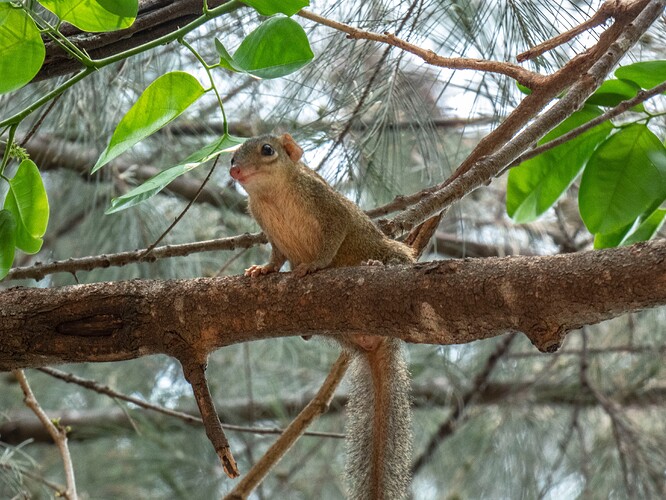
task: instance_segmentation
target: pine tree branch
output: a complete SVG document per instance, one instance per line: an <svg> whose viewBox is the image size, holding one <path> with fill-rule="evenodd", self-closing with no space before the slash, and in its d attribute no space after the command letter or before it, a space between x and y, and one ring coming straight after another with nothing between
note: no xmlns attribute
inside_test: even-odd
<svg viewBox="0 0 666 500"><path fill-rule="evenodd" d="M262 233L247 233L239 236L209 240L192 243L160 246L152 250L149 256L142 257L146 249L78 258L72 258L61 261L55 261L44 264L38 263L31 266L13 268L6 277L5 281L24 279L32 279L39 280L50 274L62 272L74 274L81 271L86 271L113 266L121 266L142 262L152 262L158 259L190 255L199 252L221 250L233 250L241 248L248 248L268 241Z"/></svg>
<svg viewBox="0 0 666 500"><path fill-rule="evenodd" d="M192 353L200 360L222 346L258 339L298 335L326 334L337 335L363 331L370 335L387 335L418 343L455 344L495 336L508 331L523 331L541 351L557 350L567 331L630 312L666 303L666 240L658 240L626 247L553 256L473 259L415 264L411 266L361 267L325 270L299 280L287 272L255 279L238 276L219 278L166 281L137 280L126 282L99 283L48 289L14 288L0 292L0 371L70 362L97 362L135 358L160 352L180 359Z"/></svg>
<svg viewBox="0 0 666 500"><path fill-rule="evenodd" d="M364 39L378 42L396 47L419 57L425 62L434 66L456 69L474 70L500 74L508 76L529 88L536 88L543 82L544 76L526 69L514 64L505 62L457 57L452 58L440 56L434 52L415 45L390 33L381 34L359 29L343 23L329 19L306 10L302 10L296 15L345 33L351 39Z"/></svg>
<svg viewBox="0 0 666 500"><path fill-rule="evenodd" d="M513 407L518 404L534 407L569 407L583 409L593 409L601 407L598 399L580 386L565 385L558 383L545 383L531 378L487 382L468 405L470 412L481 407ZM130 419L136 414L156 427L169 428L171 433L179 431L169 424L174 419L195 425L202 425L201 419L190 414L159 407L147 406L151 413L140 410L129 410L125 408L106 408L99 410L48 409L47 414L59 421L62 426L71 428L68 434L68 441L85 441L117 435L123 435L134 430ZM51 437L32 412L11 410L4 415L5 420L0 423L0 441L12 445L17 445L28 440L46 444L53 444ZM314 397L315 393L307 392L301 395L279 395L279 399L271 397L256 400L252 406L256 419L277 421L287 418L295 418ZM613 394L604 392L605 398L614 397L616 404L637 414L643 411L647 414L666 404L666 386L657 384L636 391L613 387ZM411 392L414 409L428 409L439 408L443 411L448 410L452 402L460 397L460 391L455 387L436 380L425 383L415 384ZM250 402L246 399L225 401L219 412L221 419L241 423L248 421L252 412ZM285 430L274 427L249 427L245 425L223 424L226 430L254 433L259 435L280 434ZM341 413L347 402L347 394L338 394L333 397L326 415L335 415ZM341 439L345 436L340 433L309 431L303 435L320 438ZM590 350L590 354L600 355L617 352L613 347L606 350ZM556 356L571 354L567 351L559 351ZM515 359L517 354L508 354L506 359ZM121 394L118 399L132 398ZM634 352L628 348L621 352ZM531 353L544 358L544 354ZM580 356L580 350L574 354Z"/></svg>
<svg viewBox="0 0 666 500"><path fill-rule="evenodd" d="M416 458L412 465L411 472L412 476L416 476L418 472L424 465L428 463L432 456L445 439L454 433L456 428L463 418L465 411L472 401L480 395L489 383L489 378L497 364L507 353L511 344L515 338L515 334L510 334L505 337L496 347L492 354L488 358L484 366L475 377L471 386L462 396L455 399L456 403L448 416L439 426L437 430L431 437L422 453Z"/></svg>

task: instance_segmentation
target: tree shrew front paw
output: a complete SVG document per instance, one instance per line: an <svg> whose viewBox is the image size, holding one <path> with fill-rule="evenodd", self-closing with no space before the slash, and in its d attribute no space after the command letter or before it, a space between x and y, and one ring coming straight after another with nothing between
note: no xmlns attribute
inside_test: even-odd
<svg viewBox="0 0 666 500"><path fill-rule="evenodd" d="M267 274L272 273L277 271L274 265L270 264L263 265L254 265L249 268L245 270L244 275L250 277L256 277Z"/></svg>

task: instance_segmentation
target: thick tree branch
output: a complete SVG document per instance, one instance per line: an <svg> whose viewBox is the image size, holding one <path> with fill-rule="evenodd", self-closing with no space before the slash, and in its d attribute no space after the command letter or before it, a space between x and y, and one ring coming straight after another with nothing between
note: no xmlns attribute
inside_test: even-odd
<svg viewBox="0 0 666 500"><path fill-rule="evenodd" d="M411 266L346 268L323 271L299 280L287 272L256 279L237 276L224 278L169 281L136 280L127 282L101 283L49 289L13 288L0 293L0 371L70 362L94 362L130 359L161 352L181 359L188 355L201 360L212 351L223 346L256 339L298 335L363 333L399 337L411 343L454 344L495 336L508 331L523 331L543 352L557 349L567 331L625 313L666 303L666 239L621 248L544 257L510 257L424 263Z"/></svg>

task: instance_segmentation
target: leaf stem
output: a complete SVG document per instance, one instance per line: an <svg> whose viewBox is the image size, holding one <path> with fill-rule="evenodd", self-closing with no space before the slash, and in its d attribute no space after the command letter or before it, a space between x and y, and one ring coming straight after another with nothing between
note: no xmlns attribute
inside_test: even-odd
<svg viewBox="0 0 666 500"><path fill-rule="evenodd" d="M0 166L0 176L5 179L4 175L4 171L9 160L15 134L18 124L13 124L9 129L9 135L3 156L2 163Z"/></svg>
<svg viewBox="0 0 666 500"><path fill-rule="evenodd" d="M23 5L20 6L24 11L38 26L41 32L47 34L55 43L85 66L90 66L92 61L82 50L77 47L58 31L63 21L59 19L55 27L51 25L48 21L44 19L35 12Z"/></svg>
<svg viewBox="0 0 666 500"><path fill-rule="evenodd" d="M17 125L25 118L45 104L59 95L76 83L95 71L95 68L91 67L86 67L86 68L71 78L42 97L26 108L12 116L0 122L0 128L9 125L13 126Z"/></svg>
<svg viewBox="0 0 666 500"><path fill-rule="evenodd" d="M208 75L211 87L215 94L219 104L223 119L223 127L224 135L228 135L228 123L222 99L216 86L214 79L210 70L213 66L208 65L200 54L183 38L179 38L179 42L189 50L200 63Z"/></svg>

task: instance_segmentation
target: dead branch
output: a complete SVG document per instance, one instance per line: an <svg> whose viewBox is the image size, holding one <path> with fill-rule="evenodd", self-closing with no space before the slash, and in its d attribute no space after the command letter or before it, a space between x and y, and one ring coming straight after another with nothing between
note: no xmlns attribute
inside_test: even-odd
<svg viewBox="0 0 666 500"><path fill-rule="evenodd" d="M233 456L227 439L223 429L211 395L205 375L206 363L198 360L196 353L188 353L188 348L183 348L184 354L179 358L185 378L192 387L193 391L202 419L206 433L214 448L220 460L223 469L229 478L234 479L240 475L236 462Z"/></svg>
<svg viewBox="0 0 666 500"><path fill-rule="evenodd" d="M276 440L261 458L224 499L233 500L246 498L263 480L273 466L274 467L313 421L328 410L335 391L344 376L351 360L347 352L343 352L333 365L322 386L315 396L289 425L282 435Z"/></svg>
<svg viewBox="0 0 666 500"><path fill-rule="evenodd" d="M57 492L68 500L78 500L73 466L67 442L67 429L52 421L40 406L31 389L23 370L14 370L13 374L17 379L24 394L24 401L27 407L30 408L40 421L41 425L47 430L50 436L57 446L63 462L66 480L66 490Z"/></svg>
<svg viewBox="0 0 666 500"><path fill-rule="evenodd" d="M441 57L431 50L427 50L406 41L388 32L383 34L362 30L340 22L329 19L306 10L302 10L296 15L345 33L352 39L366 39L394 46L419 57L427 63L435 66L456 69L462 69L482 71L505 75L514 79L529 88L538 88L544 80L543 75L525 69L518 65L506 62L457 57Z"/></svg>

